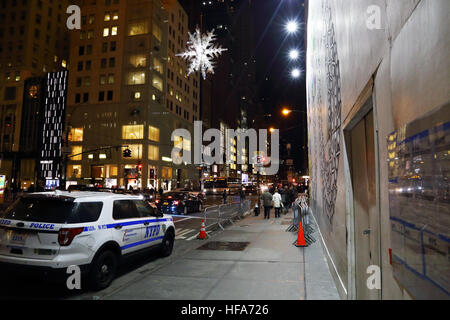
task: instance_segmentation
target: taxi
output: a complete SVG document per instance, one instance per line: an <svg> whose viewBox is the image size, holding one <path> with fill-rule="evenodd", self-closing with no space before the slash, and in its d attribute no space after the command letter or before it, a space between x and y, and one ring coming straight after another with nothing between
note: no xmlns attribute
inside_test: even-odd
<svg viewBox="0 0 450 320"><path fill-rule="evenodd" d="M78 266L87 276L93 290L100 290L109 286L113 280L122 258L140 252L156 247L162 256L168 256L172 253L175 236L175 228L172 217L161 213L141 196L95 192L69 192L58 191L54 192L38 193L26 195L18 199L6 210L0 214L0 268L11 268L15 270L66 271L69 267Z"/></svg>

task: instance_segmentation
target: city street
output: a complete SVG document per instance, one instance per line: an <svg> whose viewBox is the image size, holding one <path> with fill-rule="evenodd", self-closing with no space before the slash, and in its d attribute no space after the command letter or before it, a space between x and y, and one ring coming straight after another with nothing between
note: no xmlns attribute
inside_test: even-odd
<svg viewBox="0 0 450 320"><path fill-rule="evenodd" d="M450 45L450 0L67 0L0 1L0 300L58 300L62 301L129 300L167 300L168 318L208 317L223 318L218 307L215 314L207 306L191 309L190 300L234 300L233 307L246 300L450 300ZM278 313L265 313L259 318L253 312L234 315L257 319L279 319ZM181 313L174 300L189 301Z"/></svg>
<svg viewBox="0 0 450 320"><path fill-rule="evenodd" d="M83 290L68 291L63 285L25 277L6 279L2 284L0 298L35 299L65 299L74 300L123 299L131 300L153 299L202 300L206 299L221 300L271 300L340 299L326 264L320 241L307 249L295 247L292 243L296 241L296 234L285 231L292 221L291 213L276 220L272 212L272 218L268 220L250 215L232 224L227 224L225 230L216 230L210 233L207 240L200 240L186 236L177 236L173 253L169 258L161 258L156 253L132 258L122 266L116 279L110 287L98 292ZM183 230L198 223L195 218L176 218L177 230ZM213 245L203 249L208 243Z"/></svg>

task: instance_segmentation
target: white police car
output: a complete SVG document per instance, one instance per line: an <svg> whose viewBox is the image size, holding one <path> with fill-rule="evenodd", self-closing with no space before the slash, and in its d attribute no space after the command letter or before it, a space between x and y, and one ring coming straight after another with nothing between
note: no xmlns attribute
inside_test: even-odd
<svg viewBox="0 0 450 320"><path fill-rule="evenodd" d="M89 283L96 290L106 288L112 281L122 257L147 249L157 247L163 256L169 256L172 252L175 236L175 229L172 217L161 214L147 202L138 196L96 192L58 192L28 194L19 199L0 215L0 267L5 268L12 267L16 270L27 269L42 271L58 271L65 272L69 266L77 265L88 274Z"/></svg>

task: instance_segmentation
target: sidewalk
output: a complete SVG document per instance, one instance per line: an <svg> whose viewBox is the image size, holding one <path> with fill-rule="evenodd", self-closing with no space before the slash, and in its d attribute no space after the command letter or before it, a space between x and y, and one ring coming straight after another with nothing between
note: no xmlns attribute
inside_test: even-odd
<svg viewBox="0 0 450 320"><path fill-rule="evenodd" d="M258 217L249 216L222 231L206 241L197 240L198 246L173 260L169 264L155 270L118 291L104 297L104 299L144 299L241 300L294 300L317 299L339 299L339 297L323 254L319 238L312 246L305 248L298 248L291 244L296 240L297 234L285 231L291 222L291 213L276 220L272 211L270 220L264 220L262 214ZM198 250L205 244L211 247L207 250ZM243 251L231 251L241 249ZM320 236L316 233L316 238Z"/></svg>

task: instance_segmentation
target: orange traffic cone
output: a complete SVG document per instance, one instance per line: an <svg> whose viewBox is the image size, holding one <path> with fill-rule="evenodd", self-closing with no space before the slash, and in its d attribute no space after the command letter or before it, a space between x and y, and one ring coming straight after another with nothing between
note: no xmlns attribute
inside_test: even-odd
<svg viewBox="0 0 450 320"><path fill-rule="evenodd" d="M301 221L299 222L298 237L296 243L293 244L297 247L305 247L307 246L306 243L303 230Z"/></svg>
<svg viewBox="0 0 450 320"><path fill-rule="evenodd" d="M202 223L202 224L200 232L197 238L198 239L206 239L207 237L207 235L205 225L205 221L203 218Z"/></svg>

